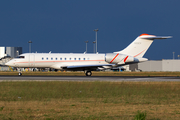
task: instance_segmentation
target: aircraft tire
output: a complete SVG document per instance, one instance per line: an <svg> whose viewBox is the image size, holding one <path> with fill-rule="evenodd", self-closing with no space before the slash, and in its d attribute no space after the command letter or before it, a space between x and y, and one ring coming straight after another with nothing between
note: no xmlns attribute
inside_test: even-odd
<svg viewBox="0 0 180 120"><path fill-rule="evenodd" d="M20 76L23 74L20 72L17 74Z"/></svg>
<svg viewBox="0 0 180 120"><path fill-rule="evenodd" d="M86 74L86 76L91 76L92 74L92 72L91 71L87 71Z"/></svg>

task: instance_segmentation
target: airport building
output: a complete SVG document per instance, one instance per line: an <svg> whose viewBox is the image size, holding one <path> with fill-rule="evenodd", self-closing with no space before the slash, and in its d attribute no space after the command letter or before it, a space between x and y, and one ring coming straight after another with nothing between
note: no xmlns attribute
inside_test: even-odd
<svg viewBox="0 0 180 120"><path fill-rule="evenodd" d="M0 58L4 58L2 57L6 56L5 53L5 47L0 47Z"/></svg>
<svg viewBox="0 0 180 120"><path fill-rule="evenodd" d="M20 54L22 54L22 47L0 47L0 71L5 71L9 70L9 67L5 66L5 62L6 63L12 59L16 57Z"/></svg>
<svg viewBox="0 0 180 120"><path fill-rule="evenodd" d="M15 58L19 55L22 54L22 47L6 47L6 52L7 56L10 56L11 58Z"/></svg>
<svg viewBox="0 0 180 120"><path fill-rule="evenodd" d="M137 68L138 70L147 71L172 71L172 72L176 71L180 71L180 60L178 59L171 59L167 60L169 59L165 60L164 59L162 60L150 60L145 62L139 63L138 64L138 68Z"/></svg>
<svg viewBox="0 0 180 120"><path fill-rule="evenodd" d="M0 59L1 59L8 56L9 57L14 58L21 54L22 54L22 47L0 47Z"/></svg>

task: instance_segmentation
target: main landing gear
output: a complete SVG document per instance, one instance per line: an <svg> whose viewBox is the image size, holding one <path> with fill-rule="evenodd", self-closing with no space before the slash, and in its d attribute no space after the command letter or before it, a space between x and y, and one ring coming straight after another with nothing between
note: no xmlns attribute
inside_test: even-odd
<svg viewBox="0 0 180 120"><path fill-rule="evenodd" d="M85 71L86 76L91 76L92 74L92 72L90 71Z"/></svg>
<svg viewBox="0 0 180 120"><path fill-rule="evenodd" d="M20 68L17 68L18 73L19 71L18 76L22 76L22 72Z"/></svg>

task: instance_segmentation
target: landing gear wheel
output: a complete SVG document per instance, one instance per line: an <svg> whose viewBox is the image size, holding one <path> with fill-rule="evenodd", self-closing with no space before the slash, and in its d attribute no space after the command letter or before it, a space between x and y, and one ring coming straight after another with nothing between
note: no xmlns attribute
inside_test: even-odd
<svg viewBox="0 0 180 120"><path fill-rule="evenodd" d="M18 75L21 76L22 74L20 71Z"/></svg>
<svg viewBox="0 0 180 120"><path fill-rule="evenodd" d="M91 71L87 71L85 74L87 75L85 76L91 76L92 74L92 72Z"/></svg>

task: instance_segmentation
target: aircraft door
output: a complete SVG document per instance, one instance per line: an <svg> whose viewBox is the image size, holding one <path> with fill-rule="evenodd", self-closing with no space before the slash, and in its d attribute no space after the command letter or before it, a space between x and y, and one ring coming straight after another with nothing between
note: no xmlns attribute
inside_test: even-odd
<svg viewBox="0 0 180 120"><path fill-rule="evenodd" d="M35 65L35 55L34 54L30 54L29 57L29 65L30 67L34 67Z"/></svg>

